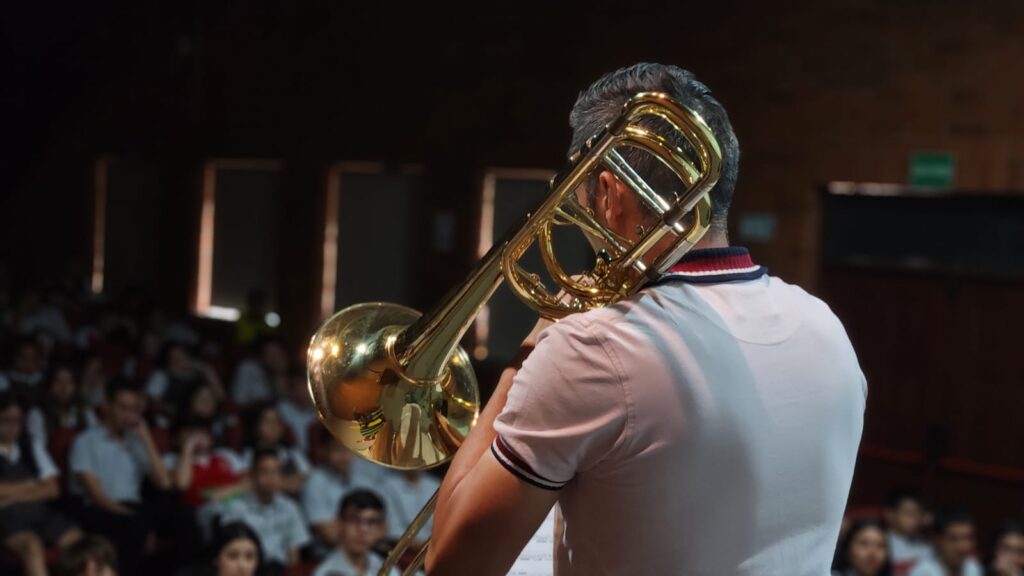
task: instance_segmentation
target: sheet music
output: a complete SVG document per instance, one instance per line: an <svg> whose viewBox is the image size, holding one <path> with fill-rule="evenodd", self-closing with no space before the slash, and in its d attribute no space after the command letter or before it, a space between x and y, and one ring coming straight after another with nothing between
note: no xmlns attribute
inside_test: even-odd
<svg viewBox="0 0 1024 576"><path fill-rule="evenodd" d="M557 506L552 508L547 517L526 545L518 558L508 573L508 576L552 576L553 572L555 510Z"/></svg>

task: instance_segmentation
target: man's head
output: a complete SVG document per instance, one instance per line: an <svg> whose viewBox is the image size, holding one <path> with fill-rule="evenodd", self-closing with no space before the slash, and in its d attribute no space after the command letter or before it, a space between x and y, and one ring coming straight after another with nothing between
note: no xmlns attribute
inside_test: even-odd
<svg viewBox="0 0 1024 576"><path fill-rule="evenodd" d="M344 497L339 505L338 514L341 528L339 546L348 552L354 554L362 554L366 552L380 540L385 534L385 527L384 504L380 497L368 490L355 490Z"/></svg>
<svg viewBox="0 0 1024 576"><path fill-rule="evenodd" d="M913 490L899 489L892 492L887 499L884 514L886 523L891 530L905 537L912 538L920 535L925 523L925 510L921 498Z"/></svg>
<svg viewBox="0 0 1024 576"><path fill-rule="evenodd" d="M973 520L966 512L955 510L949 510L937 514L934 524L934 546L937 558L949 569L958 571L965 561L975 552L975 540Z"/></svg>
<svg viewBox="0 0 1024 576"><path fill-rule="evenodd" d="M40 372L43 366L43 361L41 351L39 346L33 339L23 339L16 346L13 361L13 367L15 372L23 374L34 374Z"/></svg>
<svg viewBox="0 0 1024 576"><path fill-rule="evenodd" d="M253 491L261 501L268 502L280 491L282 482L281 471L281 463L277 451L272 449L259 449L254 454L251 466L251 471L253 487Z"/></svg>
<svg viewBox="0 0 1024 576"><path fill-rule="evenodd" d="M261 363L267 371L273 374L281 374L286 373L288 366L288 355L287 350L283 342L279 339L272 337L263 337L257 344Z"/></svg>
<svg viewBox="0 0 1024 576"><path fill-rule="evenodd" d="M677 67L658 64L640 63L605 75L580 94L570 114L570 123L573 133L570 155L579 150L587 140L603 128L620 113L625 102L639 92L663 92L702 117L711 129L721 148L723 160L722 172L717 185L711 190L712 212L712 230L708 233L725 235L727 214L736 184L740 154L738 143L725 110L705 85L696 80L692 73ZM635 195L627 190L610 172L601 172L592 177L587 185L587 203L597 214L599 221L606 221L615 228L614 212L622 208L614 202L624 191L629 202L636 202ZM631 149L619 151L641 177L661 193L671 190L678 192L678 179L652 156ZM625 230L625 226L633 226L635 222L630 221L622 224L627 237L634 237L632 230ZM688 146L683 140L673 142L685 150ZM610 194L613 202L610 206L604 199ZM637 205L624 207L628 211L636 211ZM613 211L611 219L601 212Z"/></svg>
<svg viewBox="0 0 1024 576"><path fill-rule="evenodd" d="M17 441L21 433L23 420L23 411L14 394L8 391L0 392L0 444L8 445Z"/></svg>
<svg viewBox="0 0 1024 576"><path fill-rule="evenodd" d="M124 380L115 380L108 385L107 392L107 405L105 421L110 429L118 435L134 429L141 421L143 408L143 397L137 387Z"/></svg>
<svg viewBox="0 0 1024 576"><path fill-rule="evenodd" d="M117 576L117 557L115 549L107 539L96 535L87 535L69 546L61 553L56 573L62 576Z"/></svg>
<svg viewBox="0 0 1024 576"><path fill-rule="evenodd" d="M347 474L352 462L356 456L348 449L332 437L326 443L326 447L325 460L328 467L335 472L341 474Z"/></svg>

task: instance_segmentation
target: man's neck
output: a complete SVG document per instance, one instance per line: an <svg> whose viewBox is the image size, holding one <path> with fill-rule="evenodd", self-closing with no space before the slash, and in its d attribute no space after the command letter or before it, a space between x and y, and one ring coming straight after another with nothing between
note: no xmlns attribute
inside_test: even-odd
<svg viewBox="0 0 1024 576"><path fill-rule="evenodd" d="M269 493L265 493L255 492L255 495L259 503L266 505L270 505L274 501L276 493L273 492Z"/></svg>
<svg viewBox="0 0 1024 576"><path fill-rule="evenodd" d="M726 233L714 229L710 229L693 248L693 250L720 248L724 248L729 246L728 238Z"/></svg>
<svg viewBox="0 0 1024 576"><path fill-rule="evenodd" d="M343 547L341 550L348 560L351 565L357 569L360 573L366 570L368 561L367 553L363 552L361 553L352 551Z"/></svg>

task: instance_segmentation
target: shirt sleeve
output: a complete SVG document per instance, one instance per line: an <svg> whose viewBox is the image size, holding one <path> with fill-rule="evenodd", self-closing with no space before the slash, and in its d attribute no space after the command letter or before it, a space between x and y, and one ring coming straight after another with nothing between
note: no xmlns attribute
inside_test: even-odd
<svg viewBox="0 0 1024 576"><path fill-rule="evenodd" d="M94 473L94 465L88 440L89 436L85 434L79 434L74 440L70 451L69 462L70 470L74 473L87 472Z"/></svg>
<svg viewBox="0 0 1024 576"><path fill-rule="evenodd" d="M292 512L292 517L289 535L289 549L299 549L309 544L312 540L311 534L304 518L297 505L289 500L289 508Z"/></svg>
<svg viewBox="0 0 1024 576"><path fill-rule="evenodd" d="M26 429L33 440L42 444L45 446L48 440L47 436L46 423L45 418L40 408L34 407L28 413L25 420Z"/></svg>
<svg viewBox="0 0 1024 576"><path fill-rule="evenodd" d="M522 480L541 488L556 490L568 483L577 473L589 470L609 455L616 446L625 441L629 408L620 373L600 338L578 317L570 317L545 330L540 336L536 347L515 377L506 405L493 426L497 434L492 446L492 453L503 466Z"/></svg>
<svg viewBox="0 0 1024 576"><path fill-rule="evenodd" d="M169 384L168 375L162 370L156 370L151 375L146 384L145 388L146 392L149 397L157 400L162 399Z"/></svg>
<svg viewBox="0 0 1024 576"><path fill-rule="evenodd" d="M311 524L320 524L334 519L336 512L336 504L331 502L328 491L319 472L314 472L306 481L301 494L301 502L304 510Z"/></svg>
<svg viewBox="0 0 1024 576"><path fill-rule="evenodd" d="M311 466L308 460L300 450L294 448L290 450L290 457L297 473L302 475L306 475L310 473Z"/></svg>
<svg viewBox="0 0 1024 576"><path fill-rule="evenodd" d="M45 480L59 475L59 471L43 443L37 441L32 443L33 452L38 470L38 479Z"/></svg>

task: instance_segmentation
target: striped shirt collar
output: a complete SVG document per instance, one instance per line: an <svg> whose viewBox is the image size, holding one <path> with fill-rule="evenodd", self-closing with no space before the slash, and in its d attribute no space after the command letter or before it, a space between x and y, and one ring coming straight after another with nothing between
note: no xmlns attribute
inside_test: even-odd
<svg viewBox="0 0 1024 576"><path fill-rule="evenodd" d="M673 280L681 280L689 283L708 284L759 279L767 274L767 268L754 263L747 249L742 247L724 247L692 250L686 254L662 276L658 283Z"/></svg>

